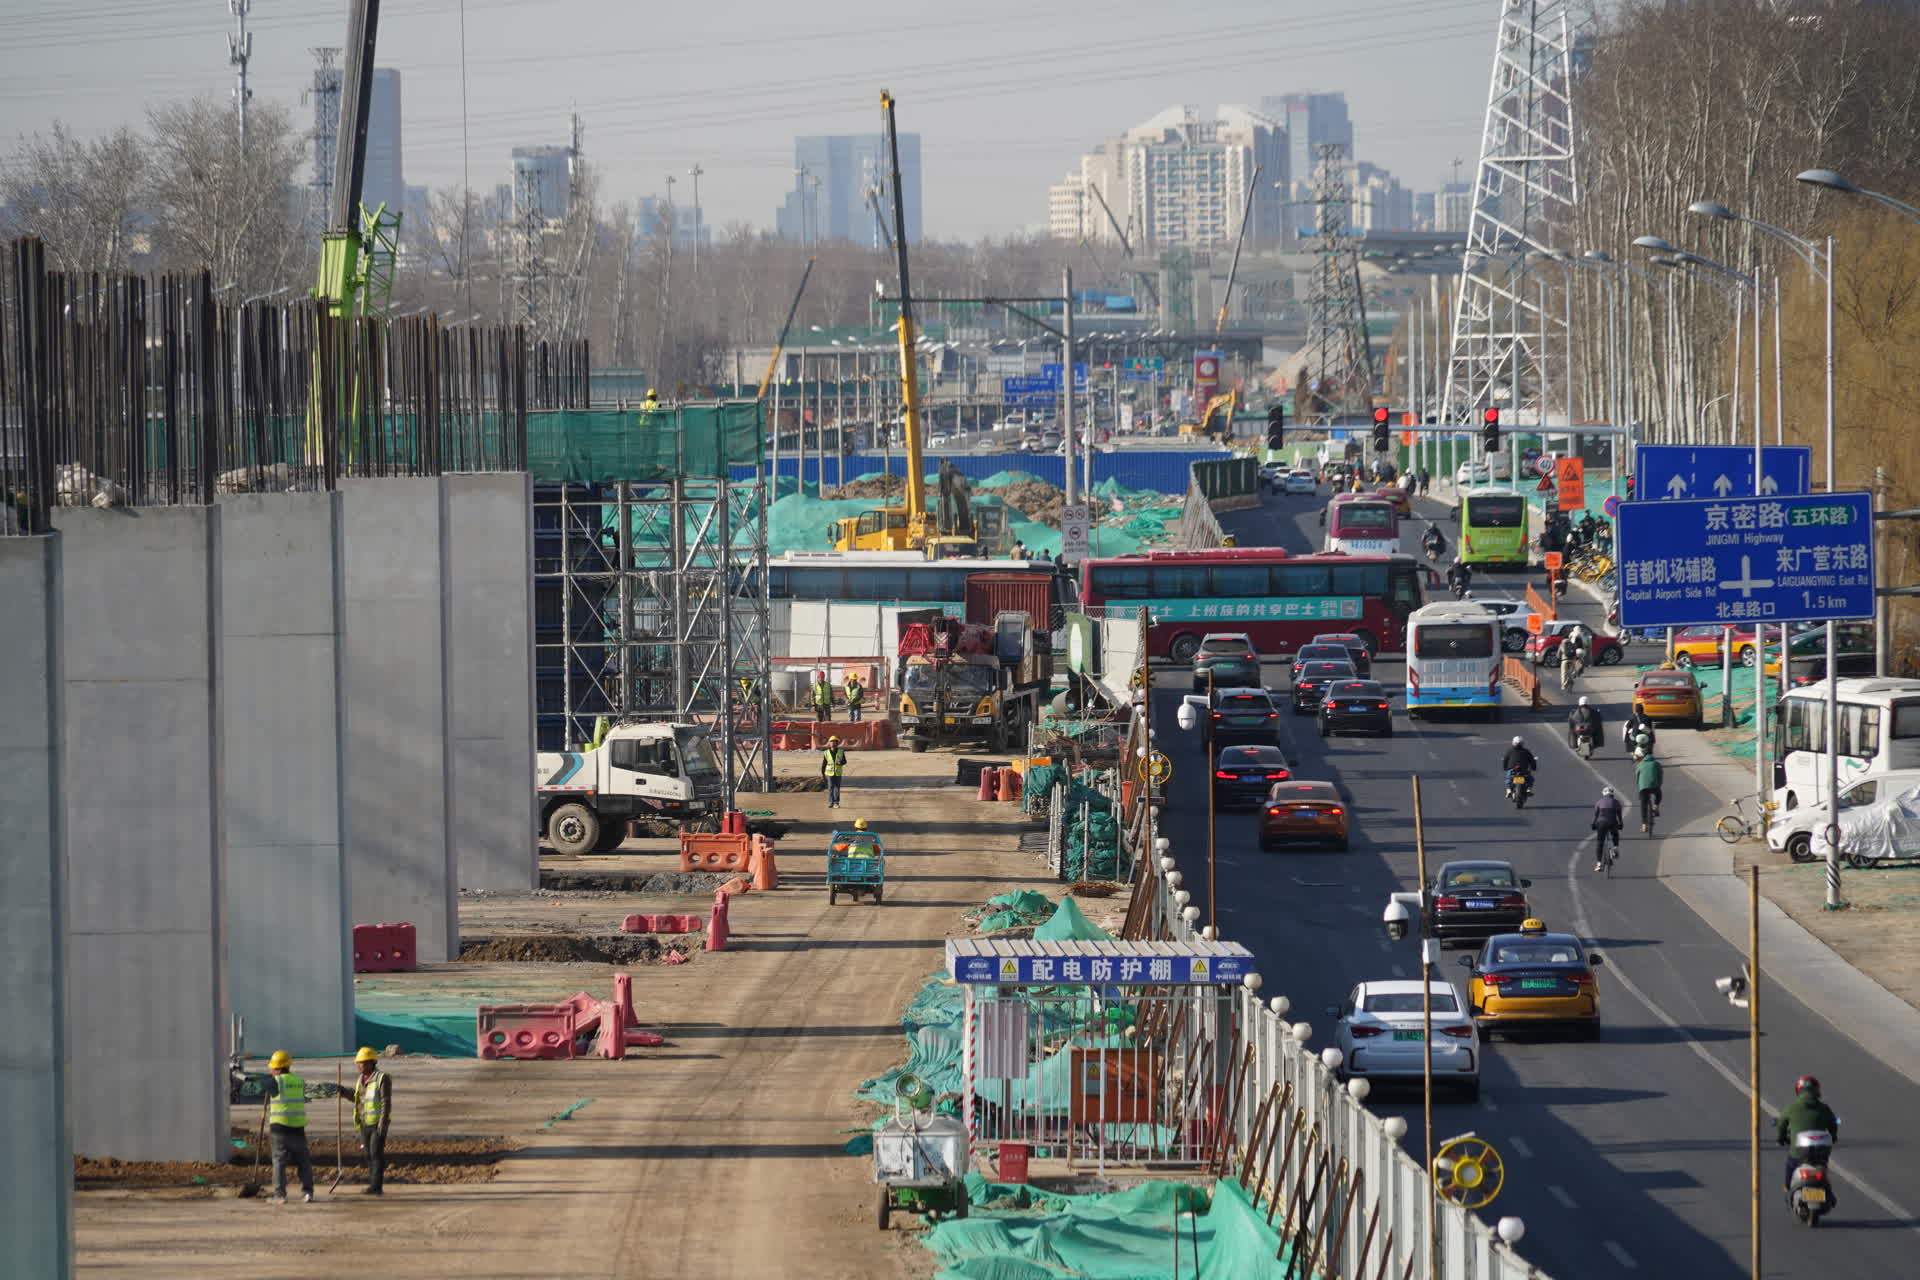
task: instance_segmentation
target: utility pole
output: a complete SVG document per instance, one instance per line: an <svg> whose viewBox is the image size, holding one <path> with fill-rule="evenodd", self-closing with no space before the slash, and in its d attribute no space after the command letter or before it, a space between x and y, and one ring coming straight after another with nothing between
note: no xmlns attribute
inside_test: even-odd
<svg viewBox="0 0 1920 1280"><path fill-rule="evenodd" d="M246 29L246 21L251 5L251 0L228 0L228 7L236 22L236 33L228 37L230 65L236 68L237 81L234 96L236 104L240 150L245 151L247 139L247 114L251 93L248 83L248 65L251 56L252 40Z"/></svg>
<svg viewBox="0 0 1920 1280"><path fill-rule="evenodd" d="M1061 423L1064 452L1064 504L1071 506L1079 501L1076 482L1073 398L1074 384L1073 293L1071 267L1063 270L1063 297Z"/></svg>
<svg viewBox="0 0 1920 1280"><path fill-rule="evenodd" d="M699 179L705 171L697 161L689 171L693 185L692 271L696 284L699 275L701 229L702 218L699 188Z"/></svg>

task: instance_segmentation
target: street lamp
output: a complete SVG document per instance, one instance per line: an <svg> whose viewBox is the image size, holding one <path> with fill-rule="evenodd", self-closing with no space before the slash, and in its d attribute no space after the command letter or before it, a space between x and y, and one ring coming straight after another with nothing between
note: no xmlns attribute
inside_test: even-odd
<svg viewBox="0 0 1920 1280"><path fill-rule="evenodd" d="M1177 710L1177 722L1182 729L1189 732L1202 726L1201 715L1202 707L1208 713L1204 725L1203 750L1207 775L1207 875L1209 928L1217 929L1217 914L1215 882L1216 854L1216 813L1214 780L1212 774L1215 768L1213 673L1210 665L1207 669L1207 692L1203 700L1199 695L1186 695Z"/></svg>
<svg viewBox="0 0 1920 1280"><path fill-rule="evenodd" d="M1865 196L1901 213L1913 222L1920 223L1920 209L1883 193L1862 188L1857 186L1835 171L1828 169L1810 169L1796 175L1796 181L1841 193Z"/></svg>

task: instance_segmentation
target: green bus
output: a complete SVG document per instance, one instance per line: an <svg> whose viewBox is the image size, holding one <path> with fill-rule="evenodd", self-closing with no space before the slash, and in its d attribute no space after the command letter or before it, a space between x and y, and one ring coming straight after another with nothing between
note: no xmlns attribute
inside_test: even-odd
<svg viewBox="0 0 1920 1280"><path fill-rule="evenodd" d="M1459 514L1459 555L1468 566L1498 566L1524 568L1528 565L1529 504L1525 497L1511 490L1492 488L1470 488L1461 495Z"/></svg>

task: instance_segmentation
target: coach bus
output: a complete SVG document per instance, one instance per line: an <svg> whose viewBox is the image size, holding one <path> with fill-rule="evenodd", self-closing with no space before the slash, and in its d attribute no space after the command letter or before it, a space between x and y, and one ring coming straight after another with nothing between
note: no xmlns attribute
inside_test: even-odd
<svg viewBox="0 0 1920 1280"><path fill-rule="evenodd" d="M1837 736L1839 785L1844 788L1866 777L1896 771L1920 768L1920 680L1889 677L1840 678L1836 694L1839 728ZM1826 791L1828 706L1825 680L1790 690L1777 701L1774 711L1785 782L1774 797L1782 812L1822 800Z"/></svg>
<svg viewBox="0 0 1920 1280"><path fill-rule="evenodd" d="M815 552L799 551L768 559L769 600L875 604L927 608L937 607L954 617L962 616L968 575L979 573L1024 573L1048 579L1055 611L1076 609L1073 577L1061 574L1053 561L989 559L952 559L932 561L914 552Z"/></svg>
<svg viewBox="0 0 1920 1280"><path fill-rule="evenodd" d="M1526 568L1528 563L1528 500L1519 493L1495 488L1469 488L1461 496L1459 511L1459 556L1465 564L1476 567L1487 566Z"/></svg>
<svg viewBox="0 0 1920 1280"><path fill-rule="evenodd" d="M1326 552L1345 552L1350 554L1391 555L1399 550L1399 532L1397 511L1393 502L1366 495L1336 495L1330 502L1325 517L1327 528L1324 547Z"/></svg>
<svg viewBox="0 0 1920 1280"><path fill-rule="evenodd" d="M1402 652L1406 618L1422 605L1430 572L1405 555L1291 554L1276 547L1157 552L1083 561L1080 597L1088 614L1126 615L1144 606L1150 611L1148 650L1155 657L1189 663L1206 632L1245 632L1262 656L1273 657L1291 652L1325 632L1357 633L1375 654Z"/></svg>
<svg viewBox="0 0 1920 1280"><path fill-rule="evenodd" d="M1418 718L1433 710L1481 710L1497 721L1500 715L1499 683L1502 666L1501 626L1499 618L1471 603L1447 601L1422 607L1408 619L1406 646L1406 702L1409 718Z"/></svg>

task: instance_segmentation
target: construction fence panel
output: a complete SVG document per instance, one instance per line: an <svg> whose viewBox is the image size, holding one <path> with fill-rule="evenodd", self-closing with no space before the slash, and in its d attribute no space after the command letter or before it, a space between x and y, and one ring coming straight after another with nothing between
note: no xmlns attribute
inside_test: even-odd
<svg viewBox="0 0 1920 1280"><path fill-rule="evenodd" d="M760 404L753 401L729 401L631 410L576 410L530 413L527 419L527 468L538 482L601 484L623 481L667 481L690 477L752 482L762 456L764 439Z"/></svg>
<svg viewBox="0 0 1920 1280"><path fill-rule="evenodd" d="M1093 482L1096 492L1108 482L1128 490L1143 490L1172 495L1186 492L1190 482L1189 467L1196 461L1228 460L1234 456L1224 451L1126 449L1093 454ZM819 483L823 466L828 486L870 475L906 475L906 462L903 453L862 453L822 459L810 453L800 457L784 450L777 466L780 479L797 480L810 489ZM1056 454L992 453L929 456L923 459L923 472L933 476L942 462L950 464L959 474L976 483L1004 472L1021 472L1063 489L1065 481L1065 459ZM738 466L734 479L750 477L750 467Z"/></svg>

